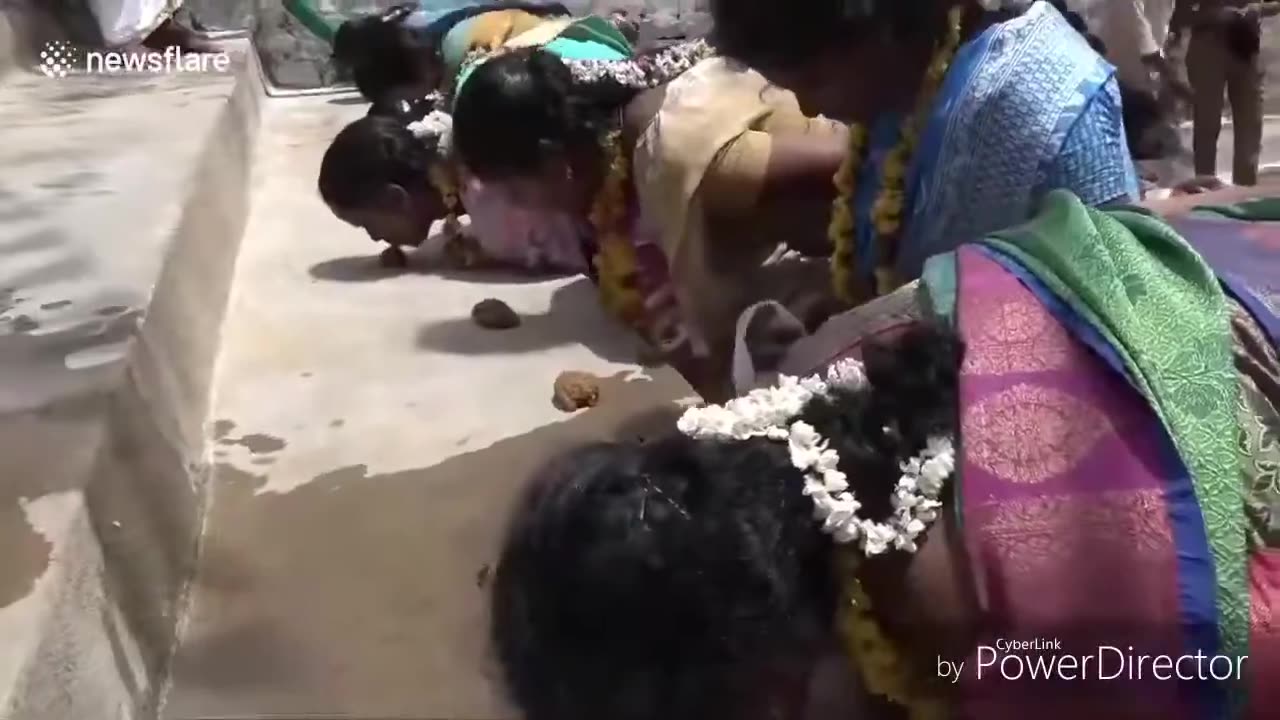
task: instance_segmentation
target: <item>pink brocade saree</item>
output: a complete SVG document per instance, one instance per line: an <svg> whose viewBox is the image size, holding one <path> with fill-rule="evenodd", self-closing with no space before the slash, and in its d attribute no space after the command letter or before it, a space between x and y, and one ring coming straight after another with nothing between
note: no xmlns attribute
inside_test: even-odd
<svg viewBox="0 0 1280 720"><path fill-rule="evenodd" d="M502 193L471 179L464 187L463 200L471 220L471 229L486 255L500 262L535 271L553 271L580 274L588 269L582 246L583 228L566 214L538 212L513 206Z"/></svg>
<svg viewBox="0 0 1280 720"><path fill-rule="evenodd" d="M1280 549L1254 545L1247 557L1249 626L1248 660L1218 660L1217 615L1213 600L1214 568L1205 548L1204 521L1184 462L1146 399L1131 385L1111 349L1032 279L979 246L964 246L956 252L955 318L967 348L961 379L960 444L963 462L957 484L958 508L983 610L981 640L966 661L954 717L975 720L1184 718L1241 718L1263 720L1280 715ZM788 350L780 371L804 376L842 357L858 356L868 340L886 340L929 315L929 294L914 286L838 317ZM1247 707L1231 706L1228 690L1242 689ZM1215 674L1240 678L1236 683L1213 683Z"/></svg>
<svg viewBox="0 0 1280 720"><path fill-rule="evenodd" d="M1163 429L1142 396L1069 331L1021 281L976 247L966 246L957 252L958 328L967 345L960 386L963 473L960 493L965 533L979 586L985 590L985 640L966 663L961 717L988 720L1026 717L1034 708L1037 718L1195 718L1191 688L1155 677L1149 660L1139 674L1135 657L1181 656L1184 644L1173 521L1165 506L1170 468ZM1000 647L1021 641L1033 644L1029 650ZM1038 662L1042 677L1029 676Z"/></svg>

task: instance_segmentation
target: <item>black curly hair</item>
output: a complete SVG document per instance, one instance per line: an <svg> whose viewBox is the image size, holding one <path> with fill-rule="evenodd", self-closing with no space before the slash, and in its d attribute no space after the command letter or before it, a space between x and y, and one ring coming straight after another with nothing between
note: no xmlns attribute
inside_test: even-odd
<svg viewBox="0 0 1280 720"><path fill-rule="evenodd" d="M710 6L714 21L712 36L717 47L726 55L756 66L786 66L804 63L828 48L877 35L904 42L936 38L945 22L945 4L937 0L808 0L801 10L785 0L710 0Z"/></svg>
<svg viewBox="0 0 1280 720"><path fill-rule="evenodd" d="M323 200L331 207L353 209L366 206L385 185L394 184L406 188L423 187L432 167L443 159L438 152L428 147L408 130L407 125L426 116L433 107L427 100L403 98L388 104L385 113L372 113L353 122L340 131L323 156L317 185Z"/></svg>
<svg viewBox="0 0 1280 720"><path fill-rule="evenodd" d="M785 444L759 439L731 443L700 441L676 434L653 442L595 445L567 455L541 473L518 504L503 547L493 587L492 638L511 698L528 720L697 720L729 716L770 699L749 689L770 686L770 678L808 671L817 652L830 643L838 587L832 573L833 546L814 520L812 502L802 494L803 479L791 464ZM921 325L890 345L869 347L864 355L870 389L813 401L803 414L841 455L841 466L870 515L885 518L901 461L918 453L931 435L955 432L958 370L963 350L959 339L950 331Z"/></svg>
<svg viewBox="0 0 1280 720"><path fill-rule="evenodd" d="M940 0L809 0L801 13L785 0L711 0L711 10L715 20L713 37L723 53L751 64L786 66L804 63L827 48L843 45L876 35L905 42L939 37L945 22L946 12L955 2ZM1065 16L1070 24L1102 55L1102 42L1089 32L1082 16L1070 9L1064 0L1046 0ZM999 10L987 13L989 21L1005 20L1021 13L1016 10Z"/></svg>
<svg viewBox="0 0 1280 720"><path fill-rule="evenodd" d="M716 20L714 36L720 51L749 63L785 67L803 64L825 48L846 44L876 32L903 41L938 37L948 4L939 0L815 0L806 4L805 12L795 12L788 3L777 0L711 0L712 10ZM1153 93L1133 88L1118 80L1122 96L1122 113L1129 146L1134 152L1148 144L1143 140L1167 118ZM1101 39L1090 30L1082 15L1070 8L1065 0L1043 0L1055 8L1098 55L1106 56L1107 48ZM1016 17L1024 10L1001 10L987 13L986 20L994 22ZM1142 156L1164 156L1178 151L1167 142L1158 147L1141 152ZM921 12L922 5L927 5L931 12Z"/></svg>
<svg viewBox="0 0 1280 720"><path fill-rule="evenodd" d="M561 3L532 0L496 0L491 4L459 9L440 18L425 29L417 30L406 26L404 22L419 6L415 3L397 5L383 12L359 17L343 22L336 31L333 41L332 57L338 66L350 73L360 94L370 102L379 103L385 93L404 86L422 86L426 81L422 66L425 58L438 58L438 49L445 34L460 22L478 14L501 10L518 10L545 17L568 16L570 11Z"/></svg>
<svg viewBox="0 0 1280 720"><path fill-rule="evenodd" d="M509 52L486 62L474 70L457 96L454 112L454 144L460 158L470 171L482 179L496 179L536 171L548 156L567 153L572 148L596 143L609 122L638 91L609 83L575 84L570 70L559 58L545 50L530 48Z"/></svg>
<svg viewBox="0 0 1280 720"><path fill-rule="evenodd" d="M433 52L434 44L430 39L403 26L403 20L416 8L412 3L393 7L382 13L363 16L346 21L339 26L333 38L332 58L339 67L350 73L360 94L369 102L378 102L384 94L398 87L421 84L424 80L421 66L422 58Z"/></svg>

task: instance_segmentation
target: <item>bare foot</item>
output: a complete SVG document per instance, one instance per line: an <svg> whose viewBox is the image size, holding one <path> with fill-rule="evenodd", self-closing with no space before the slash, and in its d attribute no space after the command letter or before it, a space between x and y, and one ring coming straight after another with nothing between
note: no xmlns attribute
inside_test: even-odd
<svg viewBox="0 0 1280 720"><path fill-rule="evenodd" d="M170 47L177 47L181 52L196 53L213 53L222 50L217 45L201 37L194 31L184 26L171 18L163 23L146 38L141 42L148 48L162 51Z"/></svg>
<svg viewBox="0 0 1280 720"><path fill-rule="evenodd" d="M1197 195L1221 190L1227 187L1221 180L1213 176L1198 176L1178 184L1172 190L1172 196Z"/></svg>

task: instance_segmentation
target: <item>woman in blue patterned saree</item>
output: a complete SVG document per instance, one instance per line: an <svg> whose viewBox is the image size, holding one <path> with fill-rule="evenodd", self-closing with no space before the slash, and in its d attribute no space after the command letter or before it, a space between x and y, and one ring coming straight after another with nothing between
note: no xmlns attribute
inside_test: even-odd
<svg viewBox="0 0 1280 720"><path fill-rule="evenodd" d="M1037 1L1019 12L992 12L969 0L812 0L800 14L782 0L712 0L719 48L795 92L806 110L851 123L853 141L846 173L836 179L845 207L835 207L832 220L833 274L838 288L853 303L888 291L920 275L925 259L985 233L1024 221L1048 191L1067 188L1089 205L1138 200L1138 181L1125 134L1119 88L1113 69L1078 31L1084 26L1052 2Z"/></svg>

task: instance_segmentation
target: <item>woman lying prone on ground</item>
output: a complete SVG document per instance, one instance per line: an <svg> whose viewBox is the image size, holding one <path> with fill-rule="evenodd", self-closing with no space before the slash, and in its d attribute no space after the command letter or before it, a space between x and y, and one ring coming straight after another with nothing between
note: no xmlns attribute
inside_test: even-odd
<svg viewBox="0 0 1280 720"><path fill-rule="evenodd" d="M1280 415L1280 200L1194 213L1168 225L1140 210L1097 212L1066 192L1055 192L1032 221L931 260L922 281L868 305L893 304L871 314L904 318L897 326L861 324L856 309L785 351L782 367L799 375L721 406L689 409L670 438L589 447L563 458L537 478L515 510L493 583L493 639L511 698L528 720L766 718L1155 719L1270 718L1280 699L1280 624ZM1037 662L1056 669L1028 675Z"/></svg>
<svg viewBox="0 0 1280 720"><path fill-rule="evenodd" d="M451 266L476 269L483 266L504 267L539 273L575 273L585 271L580 241L585 231L567 215L535 212L512 206L496 193L486 191L456 167L447 151L451 120L433 98L402 101L398 115L371 115L355 121L338 134L323 158L318 183L322 198L336 217L368 233L372 240L389 244L381 258L388 267L403 267L408 261L403 249L421 247L441 220L444 258ZM470 224L464 228L460 215L468 212Z"/></svg>
<svg viewBox="0 0 1280 720"><path fill-rule="evenodd" d="M549 208L517 207L501 188L488 187L455 161L436 161L451 144L439 134L451 126L452 91L465 60L486 53L495 45L518 47L545 46L564 56L587 61L622 61L632 56L633 48L615 25L599 17L574 18L531 15L538 22L515 22L525 10L491 10L495 7L510 8L510 4L465 0L462 7L432 22L432 31L442 36L438 66L445 77L432 76L445 89L423 95L420 87L401 84L389 90L369 114L392 119L361 119L342 132L326 156L321 181L322 194L337 216L393 244L384 257L396 264L405 258L395 247L420 244L442 213L456 216L465 206L472 224L467 235L479 243L452 243L449 247L466 247L466 255L482 255L500 264L538 271L583 272L589 268L582 248L585 221ZM410 124L426 149L425 155L405 130ZM425 180L428 165L432 178Z"/></svg>
<svg viewBox="0 0 1280 720"><path fill-rule="evenodd" d="M536 0L423 0L393 7L379 14L360 17L343 22L334 37L333 56L336 63L350 72L360 93L373 105L371 112L395 114L396 99L407 94L421 96L440 90L448 90L463 60L473 51L495 49L508 40L545 22L569 17L567 9L561 3Z"/></svg>
<svg viewBox="0 0 1280 720"><path fill-rule="evenodd" d="M500 187L513 202L529 208L567 212L592 223L591 262L606 308L650 342L705 398L727 398L734 320L744 307L765 298L818 308L827 297L826 240L821 208L832 200L830 180L843 155L843 127L802 114L791 94L769 85L760 75L714 56L704 42L692 41L628 62L608 62L577 56L554 44L500 53L464 71L456 94L454 143L461 162L485 184ZM799 256L793 249L818 257L817 261Z"/></svg>

